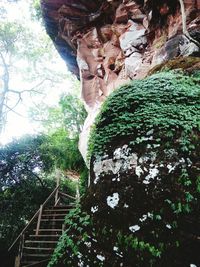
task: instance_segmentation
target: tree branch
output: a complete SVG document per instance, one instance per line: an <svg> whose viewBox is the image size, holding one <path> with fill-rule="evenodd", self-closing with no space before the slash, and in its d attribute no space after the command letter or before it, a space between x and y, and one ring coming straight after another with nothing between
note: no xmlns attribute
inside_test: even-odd
<svg viewBox="0 0 200 267"><path fill-rule="evenodd" d="M3 79L4 86L3 88L3 92L4 92L6 93L9 89L9 72L8 67L6 63L6 61L2 53L0 51L0 57L2 61L4 70Z"/></svg>
<svg viewBox="0 0 200 267"><path fill-rule="evenodd" d="M183 33L189 40L195 44L200 48L200 43L198 41L191 37L191 36L187 29L186 13L185 10L184 2L183 0L179 0L180 5L181 9L182 23Z"/></svg>
<svg viewBox="0 0 200 267"><path fill-rule="evenodd" d="M17 106L14 106L14 108L10 108L8 105L4 104L5 107L10 111L21 117L26 118L28 117L24 116L13 109Z"/></svg>
<svg viewBox="0 0 200 267"><path fill-rule="evenodd" d="M43 188L45 188L45 186L41 178L36 174L32 171L27 168L26 169L27 171L37 178L37 179L40 183Z"/></svg>

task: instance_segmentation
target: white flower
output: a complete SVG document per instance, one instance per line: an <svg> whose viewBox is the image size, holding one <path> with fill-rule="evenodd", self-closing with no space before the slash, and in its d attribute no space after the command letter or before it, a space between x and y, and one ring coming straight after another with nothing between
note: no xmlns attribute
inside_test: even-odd
<svg viewBox="0 0 200 267"><path fill-rule="evenodd" d="M148 216L145 214L143 215L142 216L139 220L140 222L144 222L147 218Z"/></svg>
<svg viewBox="0 0 200 267"><path fill-rule="evenodd" d="M107 205L114 209L116 205L117 206L119 202L119 194L117 193L113 193L113 195L112 196L108 196L107 199Z"/></svg>
<svg viewBox="0 0 200 267"><path fill-rule="evenodd" d="M129 230L134 233L135 232L139 230L140 230L140 226L138 225L133 225L135 226L131 226L130 225Z"/></svg>
<svg viewBox="0 0 200 267"><path fill-rule="evenodd" d="M97 258L101 261L105 261L105 257L101 255L97 255Z"/></svg>
<svg viewBox="0 0 200 267"><path fill-rule="evenodd" d="M170 162L167 166L167 167L169 171L168 172L170 173L175 169L176 165L172 166L172 164Z"/></svg>
<svg viewBox="0 0 200 267"><path fill-rule="evenodd" d="M90 248L91 246L91 242L84 242L85 245Z"/></svg>
<svg viewBox="0 0 200 267"><path fill-rule="evenodd" d="M94 213L98 211L98 206L93 206L95 207L91 207L91 212Z"/></svg>

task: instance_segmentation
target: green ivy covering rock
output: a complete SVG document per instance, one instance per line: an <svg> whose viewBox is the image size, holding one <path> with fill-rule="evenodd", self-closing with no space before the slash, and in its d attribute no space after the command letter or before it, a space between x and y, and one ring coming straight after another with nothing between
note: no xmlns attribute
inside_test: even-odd
<svg viewBox="0 0 200 267"><path fill-rule="evenodd" d="M154 128L154 131L159 131L159 135L173 138L179 128L181 132L182 149L186 149L185 144L187 137L193 128L198 129L200 124L200 112L199 108L200 98L200 71L192 76L187 76L183 74L174 72L165 72L163 73L155 74L143 80L137 80L115 91L108 98L104 104L100 113L96 120L96 124L93 129L89 143L89 157L92 155L102 155L106 152L119 136L122 144L125 138L129 138L133 143L138 144L145 139L146 131Z"/></svg>
<svg viewBox="0 0 200 267"><path fill-rule="evenodd" d="M90 186L80 207L66 218L66 230L61 239L49 266L92 267L100 266L109 267L188 267L200 265L199 241L200 231L200 76L198 72L190 76L178 72L159 73L140 81L135 81L117 90L107 99L96 121L89 144L90 170Z"/></svg>

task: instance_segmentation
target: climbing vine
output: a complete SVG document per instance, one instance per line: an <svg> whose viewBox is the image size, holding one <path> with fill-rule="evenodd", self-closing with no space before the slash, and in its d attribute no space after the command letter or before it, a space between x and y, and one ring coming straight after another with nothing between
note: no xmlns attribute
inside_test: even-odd
<svg viewBox="0 0 200 267"><path fill-rule="evenodd" d="M199 166L200 148L199 138L200 128L200 73L198 72L190 76L176 71L169 71L155 74L143 80L133 82L120 88L113 93L104 104L91 134L89 146L89 157L91 157L91 184L82 203L82 207L78 207L66 217L65 226L66 230L60 240L48 267L87 266L110 266L114 267L125 266L189 266L200 262L199 252L194 252L199 248L198 234L200 187L200 170ZM113 154L118 150L117 159ZM131 158L132 166L128 163ZM116 169L118 162L120 167ZM106 173L106 163L108 169Z"/></svg>
<svg viewBox="0 0 200 267"><path fill-rule="evenodd" d="M192 149L190 146L192 136L191 135L192 129L199 129L200 125L200 100L199 96L200 92L199 76L190 77L180 73L170 72L163 72L152 76L141 81L135 81L115 91L107 100L103 106L101 112L97 118L95 126L93 128L89 142L89 149L88 158L92 155L101 155L109 150L109 146L117 137L122 136L129 141L134 136L135 143L143 142L146 132L154 128L158 132L163 136L173 137L179 128L181 131L180 142L182 151Z"/></svg>
<svg viewBox="0 0 200 267"><path fill-rule="evenodd" d="M66 216L64 225L66 229L62 235L52 256L51 260L48 265L48 267L59 266L72 266L71 263L79 259L78 256L80 256L80 248L81 244L87 241L88 237L86 230L89 225L91 225L91 221L90 217L87 213L82 211L80 206L78 205L76 208L72 209L68 215Z"/></svg>

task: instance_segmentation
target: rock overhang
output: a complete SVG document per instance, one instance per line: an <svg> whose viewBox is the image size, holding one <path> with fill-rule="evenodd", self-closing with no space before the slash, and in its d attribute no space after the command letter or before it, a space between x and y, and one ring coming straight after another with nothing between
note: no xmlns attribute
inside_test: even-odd
<svg viewBox="0 0 200 267"><path fill-rule="evenodd" d="M95 1L89 0L90 1L80 0L76 1L70 0L41 0L41 4L44 21L47 32L51 38L60 54L66 62L70 71L78 77L79 75L79 70L76 59L77 49L77 40L82 37L84 33L87 33L92 27L96 27L98 29L105 25L120 24L120 23L125 24L130 20L145 24L144 20L149 20L151 25L146 25L149 29L155 26L155 24L162 26L167 26L165 25L160 25L163 23L167 24L168 15L175 15L179 6L179 0L172 1L168 0L163 1L159 0L154 1L150 0L134 0L136 1L128 0L116 0L118 1L110 0L99 0ZM200 3L197 1L184 0L185 7L187 11L186 15L190 17L189 20L196 18L200 12ZM173 33L169 36L172 37Z"/></svg>
<svg viewBox="0 0 200 267"><path fill-rule="evenodd" d="M151 69L160 64L164 64L171 59L189 56L195 56L198 58L200 54L198 44L200 40L200 1L183 0L184 12L181 12L180 0L171 1L151 0L107 0L89 1L81 0L76 1L70 0L41 0L42 11L47 32L53 41L58 51L65 61L69 70L81 80L81 86L82 96L88 115L80 140L80 149L84 158L86 158L87 142L91 126L100 109L101 105L112 91L131 80L140 79L144 78L148 74ZM186 30L184 33L184 23L186 23Z"/></svg>

